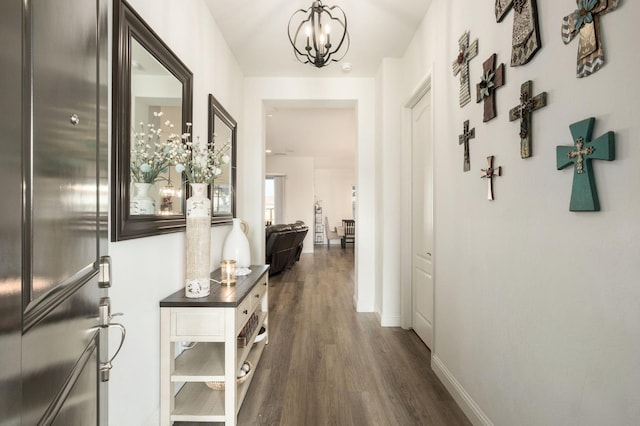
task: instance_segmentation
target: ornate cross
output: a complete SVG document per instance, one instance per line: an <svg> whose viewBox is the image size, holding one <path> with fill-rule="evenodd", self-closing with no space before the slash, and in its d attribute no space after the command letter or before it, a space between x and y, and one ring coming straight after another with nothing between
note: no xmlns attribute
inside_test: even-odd
<svg viewBox="0 0 640 426"><path fill-rule="evenodd" d="M562 39L565 44L570 43L577 34L580 33L577 61L577 77L581 78L596 72L604 65L604 55L600 31L600 16L614 10L618 7L619 0L577 0L577 4L578 8L571 14L563 18L562 31Z"/></svg>
<svg viewBox="0 0 640 426"><path fill-rule="evenodd" d="M497 22L501 22L510 10L512 6L515 12L513 27L511 62L511 66L517 66L527 64L542 46L539 33L536 0L495 0L495 13Z"/></svg>
<svg viewBox="0 0 640 426"><path fill-rule="evenodd" d="M477 84L477 101L478 103L484 100L484 113L483 122L486 122L496 117L496 111L495 90L505 85L504 76L504 64L500 64L496 69L497 56L494 52L483 64L483 75L479 84Z"/></svg>
<svg viewBox="0 0 640 426"><path fill-rule="evenodd" d="M475 128L469 130L469 120L465 120L463 127L463 133L459 137L459 144L464 144L464 158L463 171L469 171L470 169L469 140L475 138Z"/></svg>
<svg viewBox="0 0 640 426"><path fill-rule="evenodd" d="M459 53L452 65L454 77L460 73L459 103L461 107L465 106L471 99L470 93L469 72L469 61L478 55L478 38L469 46L469 32L467 31L459 38Z"/></svg>
<svg viewBox="0 0 640 426"><path fill-rule="evenodd" d="M487 196L488 200L494 200L493 189L493 176L501 176L501 166L496 167L498 168L493 168L493 162L494 156L487 156L488 165L488 169L480 169L483 173L482 178L486 178L488 182L488 194Z"/></svg>
<svg viewBox="0 0 640 426"><path fill-rule="evenodd" d="M532 112L546 106L546 92L543 92L532 98L532 82L529 80L521 85L520 104L509 111L509 120L514 121L520 118L520 148L521 158L527 158L531 156L531 120Z"/></svg>
<svg viewBox="0 0 640 426"><path fill-rule="evenodd" d="M615 159L615 136L613 132L608 132L591 142L591 139L596 118L587 119L570 125L570 130L576 146L557 146L557 169L560 170L575 163L570 205L570 211L600 211L600 206L591 163L591 159L597 159L611 161Z"/></svg>

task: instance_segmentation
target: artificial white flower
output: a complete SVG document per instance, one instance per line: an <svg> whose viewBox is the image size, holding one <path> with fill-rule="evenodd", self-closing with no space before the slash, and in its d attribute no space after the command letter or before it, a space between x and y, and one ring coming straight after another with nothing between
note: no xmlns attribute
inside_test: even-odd
<svg viewBox="0 0 640 426"><path fill-rule="evenodd" d="M203 143L202 144L198 138L194 143L191 139L191 123L187 123L187 132L183 133L180 137L176 136L172 141L177 144L175 151L176 161L176 171L184 172L186 182L191 183L204 183L211 184L222 172L221 166L228 163L230 159L228 152L230 149L230 144L226 144L220 148L214 145L210 147Z"/></svg>

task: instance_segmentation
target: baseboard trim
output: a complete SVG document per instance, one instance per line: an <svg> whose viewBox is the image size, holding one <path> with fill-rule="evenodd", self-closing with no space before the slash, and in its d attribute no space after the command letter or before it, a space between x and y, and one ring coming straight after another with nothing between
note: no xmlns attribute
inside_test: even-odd
<svg viewBox="0 0 640 426"><path fill-rule="evenodd" d="M380 319L381 326L384 327L400 327L401 323L400 316L382 316Z"/></svg>
<svg viewBox="0 0 640 426"><path fill-rule="evenodd" d="M431 366L436 375L451 394L454 399L473 425L494 426L491 421L476 403L439 358L435 355L432 356Z"/></svg>

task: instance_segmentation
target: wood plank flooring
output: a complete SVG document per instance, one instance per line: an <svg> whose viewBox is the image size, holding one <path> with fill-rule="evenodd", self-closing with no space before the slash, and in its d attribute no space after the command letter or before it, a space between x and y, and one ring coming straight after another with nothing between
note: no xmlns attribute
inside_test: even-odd
<svg viewBox="0 0 640 426"><path fill-rule="evenodd" d="M305 254L293 268L270 278L269 295L269 342L260 361L248 393L238 416L238 424L243 426L264 425L315 426L333 425L342 426L469 425L469 422L430 368L430 351L414 333L398 328L382 328L373 313L356 313L353 304L354 285L353 248L316 246L315 255Z"/></svg>

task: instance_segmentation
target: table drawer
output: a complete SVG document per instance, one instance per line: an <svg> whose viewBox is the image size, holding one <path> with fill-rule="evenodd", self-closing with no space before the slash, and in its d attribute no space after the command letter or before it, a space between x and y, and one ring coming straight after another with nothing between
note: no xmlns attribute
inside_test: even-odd
<svg viewBox="0 0 640 426"><path fill-rule="evenodd" d="M171 334L172 340L196 340L203 341L203 338L211 338L212 341L224 339L225 323L224 309L205 309L173 308L171 312Z"/></svg>
<svg viewBox="0 0 640 426"><path fill-rule="evenodd" d="M254 308L261 303L263 298L267 291L267 288L266 281L265 281L258 283L252 290L249 296L252 298L252 308Z"/></svg>
<svg viewBox="0 0 640 426"><path fill-rule="evenodd" d="M245 297L245 298L241 304L236 308L235 319L235 330L236 336L250 317L253 311L253 307L256 307L250 294Z"/></svg>

